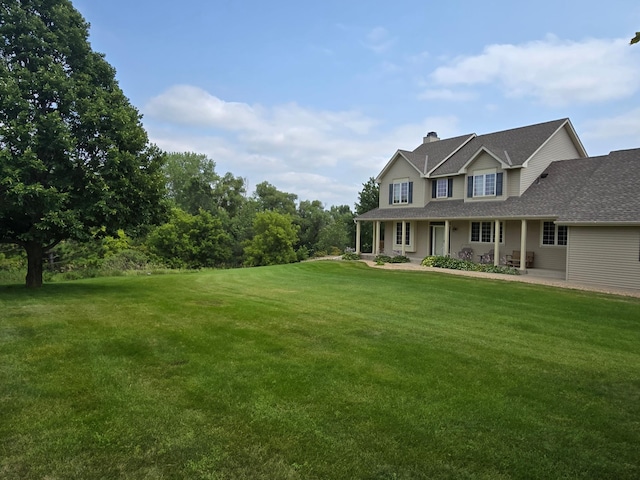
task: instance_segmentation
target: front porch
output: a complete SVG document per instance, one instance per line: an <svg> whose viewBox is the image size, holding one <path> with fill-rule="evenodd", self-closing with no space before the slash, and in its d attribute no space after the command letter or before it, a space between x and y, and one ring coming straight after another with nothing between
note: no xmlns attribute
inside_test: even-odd
<svg viewBox="0 0 640 480"><path fill-rule="evenodd" d="M372 260L378 254L390 255L404 255L416 263L420 263L424 257L432 255L466 259L478 263L489 263L497 266L511 264L518 268L521 274L527 273L544 278L565 280L566 276L566 250L567 238L555 227L552 219L458 219L452 220L426 219L373 220L373 251L363 253L370 255ZM362 255L360 244L360 222L356 222L356 252ZM510 261L520 252L524 253L522 262Z"/></svg>

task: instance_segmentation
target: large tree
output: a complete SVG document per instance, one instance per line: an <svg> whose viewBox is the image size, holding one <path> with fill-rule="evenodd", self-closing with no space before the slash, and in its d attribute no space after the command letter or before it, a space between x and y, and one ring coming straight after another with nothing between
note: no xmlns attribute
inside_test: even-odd
<svg viewBox="0 0 640 480"><path fill-rule="evenodd" d="M355 214L360 215L379 207L379 186L373 177L371 177L363 184L363 188L358 195L358 201L355 205ZM364 250L372 249L373 253L373 226L372 222L363 222L362 225L361 238L361 242Z"/></svg>
<svg viewBox="0 0 640 480"><path fill-rule="evenodd" d="M42 257L45 252L64 239L84 240L98 233L115 233L118 229L155 221L162 215L164 182L161 173L163 154L149 143L138 113L119 88L114 71L101 54L93 52L88 41L88 25L69 0L3 0L0 5L0 243L13 243L22 246L28 255L27 287L36 287L42 285Z"/></svg>

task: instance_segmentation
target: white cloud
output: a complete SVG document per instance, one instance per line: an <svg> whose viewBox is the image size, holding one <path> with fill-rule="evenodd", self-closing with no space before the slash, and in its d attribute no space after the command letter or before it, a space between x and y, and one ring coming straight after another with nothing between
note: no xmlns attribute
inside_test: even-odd
<svg viewBox="0 0 640 480"><path fill-rule="evenodd" d="M584 123L584 137L592 139L604 139L620 137L631 137L640 138L640 108L635 109L620 115L612 117L598 119Z"/></svg>
<svg viewBox="0 0 640 480"><path fill-rule="evenodd" d="M179 123L194 126L212 126L231 130L248 128L251 124L256 129L255 123L260 114L260 108L241 103L223 101L200 88L188 85L176 85L149 101L145 108L145 112L150 116L166 121Z"/></svg>
<svg viewBox="0 0 640 480"><path fill-rule="evenodd" d="M293 104L264 107L224 101L203 90L190 86L173 87L150 101L143 110L145 125L153 142L166 151L191 151L208 155L216 164L216 169L220 174L229 171L235 175L248 178L251 189L261 181L268 181L281 190L297 194L300 200L321 200L326 206L347 204L353 205L364 182L370 177L376 175L398 148L411 149L416 147L428 131L437 130L441 137L457 134L457 119L452 116L428 118L419 123L402 125L390 131L381 132L379 122L355 110L341 111L318 111Z"/></svg>
<svg viewBox="0 0 640 480"><path fill-rule="evenodd" d="M566 41L550 36L543 40L517 45L489 45L480 55L459 57L432 72L431 81L434 86L452 87L462 85L498 84L508 97L534 97L546 104L554 106L562 106L574 103L589 104L629 97L639 90L640 64L638 53L628 46L628 39L611 40L590 39L580 42Z"/></svg>
<svg viewBox="0 0 640 480"><path fill-rule="evenodd" d="M364 43L365 47L378 54L384 53L391 49L396 40L391 37L388 31L383 27L375 27L367 34Z"/></svg>

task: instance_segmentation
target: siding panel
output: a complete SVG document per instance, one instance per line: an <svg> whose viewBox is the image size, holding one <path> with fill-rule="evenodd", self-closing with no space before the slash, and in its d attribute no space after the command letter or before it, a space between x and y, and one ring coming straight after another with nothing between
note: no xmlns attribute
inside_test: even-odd
<svg viewBox="0 0 640 480"><path fill-rule="evenodd" d="M427 181L421 178L418 172L407 162L403 160L398 160L390 168L385 175L380 186L379 208L390 208L388 195L389 185L396 179L408 178L410 182L413 181L413 204L409 205L421 207L425 205L425 195L427 194L426 185ZM400 206L407 206L406 203Z"/></svg>
<svg viewBox="0 0 640 480"><path fill-rule="evenodd" d="M571 282L611 287L640 290L640 228L636 227L569 227L569 248L567 266L567 279Z"/></svg>
<svg viewBox="0 0 640 480"><path fill-rule="evenodd" d="M524 192L547 167L552 161L578 158L580 155L567 132L566 128L561 128L535 156L530 159L526 167L521 170L520 195Z"/></svg>

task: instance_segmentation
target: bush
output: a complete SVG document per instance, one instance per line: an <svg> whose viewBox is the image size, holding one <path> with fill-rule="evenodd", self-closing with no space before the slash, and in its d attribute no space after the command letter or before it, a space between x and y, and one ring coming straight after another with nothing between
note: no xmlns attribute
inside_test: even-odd
<svg viewBox="0 0 640 480"><path fill-rule="evenodd" d="M102 270L113 271L144 270L148 269L151 265L148 257L141 251L130 249L126 249L105 258L102 265Z"/></svg>
<svg viewBox="0 0 640 480"><path fill-rule="evenodd" d="M457 270L470 271L476 271L490 273L495 273L515 275L519 275L519 271L513 267L505 266L497 266L490 264L478 264L466 260L462 260L444 256L428 256L423 259L421 265L428 267L444 268Z"/></svg>
<svg viewBox="0 0 640 480"><path fill-rule="evenodd" d="M345 252L342 256L342 260L346 260L350 261L355 260L360 260L360 255L354 252Z"/></svg>
<svg viewBox="0 0 640 480"><path fill-rule="evenodd" d="M396 255L390 259L389 263L410 263L410 259L406 256L402 255Z"/></svg>

